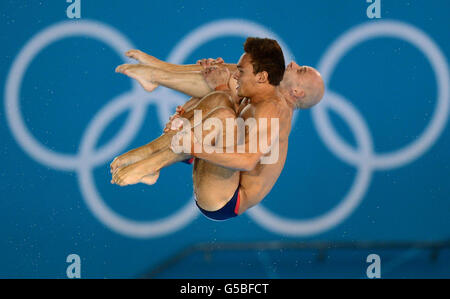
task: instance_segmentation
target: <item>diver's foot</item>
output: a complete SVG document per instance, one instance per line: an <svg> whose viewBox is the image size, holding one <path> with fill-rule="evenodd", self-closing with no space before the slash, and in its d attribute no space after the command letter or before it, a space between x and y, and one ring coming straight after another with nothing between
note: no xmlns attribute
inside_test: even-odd
<svg viewBox="0 0 450 299"><path fill-rule="evenodd" d="M150 66L157 67L157 68L161 66L161 61L158 59L139 50L137 50L133 49L126 52L125 55L130 58L134 59L142 63Z"/></svg>
<svg viewBox="0 0 450 299"><path fill-rule="evenodd" d="M138 64L122 64L116 68L116 72L122 73L138 81L138 82L146 91L150 92L157 88L159 85L151 81L152 79L152 68L144 65Z"/></svg>
<svg viewBox="0 0 450 299"><path fill-rule="evenodd" d="M158 172L144 176L145 177L141 178L140 182L148 185L152 185L156 183L159 177L160 172L158 170Z"/></svg>

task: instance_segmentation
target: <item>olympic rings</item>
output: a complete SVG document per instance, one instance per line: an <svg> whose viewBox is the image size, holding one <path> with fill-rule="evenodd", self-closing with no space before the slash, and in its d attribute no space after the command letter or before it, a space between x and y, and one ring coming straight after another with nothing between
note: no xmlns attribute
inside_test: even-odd
<svg viewBox="0 0 450 299"><path fill-rule="evenodd" d="M56 153L46 148L33 137L26 127L20 113L19 96L22 79L31 61L43 48L60 39L71 36L86 36L97 39L109 45L122 57L125 51L134 48L132 44L116 30L102 23L90 21L80 21L76 24L68 22L58 23L47 28L33 37L24 47L14 61L6 81L5 96L5 108L8 125L15 139L25 152L38 162L58 170L75 171L78 175L78 181L83 197L92 213L105 225L112 230L130 237L143 238L155 237L169 234L189 224L198 214L192 198L185 206L170 216L159 220L140 222L124 218L112 210L104 203L95 186L92 171L95 166L101 165L125 148L139 130L145 117L147 105L151 104L157 106L159 119L162 127L172 108L185 101L180 95L167 89L159 89L149 94L144 92L136 82L132 80L132 90L118 96L104 106L88 125L82 137L78 153L74 155ZM260 204L249 210L246 214L265 229L277 233L292 236L303 236L315 234L328 230L337 225L352 213L362 200L371 180L373 171L380 169L390 169L404 165L418 158L437 140L446 124L449 107L449 79L448 66L444 56L437 45L422 31L405 23L390 21L380 21L354 27L337 39L327 51L321 60L318 68L327 83L337 63L349 50L365 40L382 36L400 38L414 45L426 55L436 75L438 90L438 100L432 120L419 139L403 149L381 155L374 152L372 139L369 129L355 107L345 98L329 90L325 93L325 100L312 109L314 123L322 140L332 153L343 161L356 167L357 173L351 188L340 203L325 214L312 219L300 220L285 219L270 212ZM167 60L173 63L181 63L198 47L213 39L225 36L264 36L276 39L282 47L287 61L293 60L293 56L287 46L277 35L260 25L249 21L228 19L208 23L193 31L176 45ZM132 109L127 122L117 135L103 147L96 151L94 146L101 134L110 122L126 109ZM344 142L334 130L326 113L328 108L332 109L346 121L357 141L356 150Z"/></svg>

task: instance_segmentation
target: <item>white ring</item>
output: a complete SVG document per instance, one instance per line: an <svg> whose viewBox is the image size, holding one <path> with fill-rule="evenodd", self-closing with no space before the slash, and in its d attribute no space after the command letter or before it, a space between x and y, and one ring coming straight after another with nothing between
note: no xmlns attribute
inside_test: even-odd
<svg viewBox="0 0 450 299"><path fill-rule="evenodd" d="M92 182L91 173L85 169L91 169L91 165L100 165L112 153L119 150L130 141L139 128L145 109L141 106L145 103L153 103L157 105L161 124L165 126L161 114L167 113L168 106L179 102L181 98L177 93L167 89L159 89L148 96L149 100L140 100L133 103L130 99L134 97L144 97L145 94L139 95L139 91L127 96L122 100L122 96L110 102L96 114L86 130L83 136L80 148L80 154L83 158L78 165L79 181L80 186L89 208L105 225L117 232L128 236L141 238L158 236L172 232L185 225L199 214L192 200L178 212L162 220L149 221L145 222L132 221L117 214L105 205ZM187 56L198 47L217 36L226 35L233 35L245 36L242 34L274 36L274 34L252 23L239 20L226 20L207 24L187 35L177 46L167 60L173 63L182 63ZM134 104L133 112L138 111L139 120L130 123L127 129L122 130L124 133L114 139L111 146L107 147L102 154L98 154L91 158L96 141L112 119L123 109ZM243 26L237 29L236 25ZM158 97L164 99L158 101Z"/></svg>
<svg viewBox="0 0 450 299"><path fill-rule="evenodd" d="M78 181L85 200L89 208L92 212L101 222L114 231L132 237L140 238L155 237L167 234L177 230L193 220L198 214L193 198L191 198L187 204L177 212L170 216L159 220L147 221L134 221L119 215L109 208L104 202L96 189L92 175L92 170L93 166L103 164L105 158L108 159L108 155L120 150L129 143L138 131L142 123L142 119L145 115L146 110L145 106L152 103L158 106L158 102L157 98L160 92L156 91L150 94L146 94L139 91L133 93L120 96L110 102L95 115L93 119L89 124L82 138L80 146L80 162L77 169L78 177ZM94 152L96 143L101 134L111 121L123 111L130 107L135 111L140 111L139 118L133 125L128 127L121 136L115 138L114 144L110 151L106 151L105 155L95 155ZM135 100L137 99L146 96L147 100Z"/></svg>
<svg viewBox="0 0 450 299"><path fill-rule="evenodd" d="M372 171L371 165L367 161L367 159L361 159L357 165L357 173L354 182L349 191L341 202L334 208L323 215L310 219L304 220L284 219L265 209L261 203L246 212L253 220L269 231L290 236L306 236L316 234L324 231L333 227L348 217L360 203L369 185ZM371 139L366 127L359 116L357 118L357 113L348 102L338 95L328 91L323 100L327 102L328 107L333 109L346 120L354 135L359 149L363 153L362 157L369 157L371 153L372 145ZM323 107L322 109L317 111L323 111Z"/></svg>
<svg viewBox="0 0 450 299"><path fill-rule="evenodd" d="M295 57L281 38L273 32L256 23L240 19L226 19L208 23L194 30L175 46L174 50L169 54L168 61L175 64L183 63L186 58L191 53L200 45L218 37L229 36L239 36L245 38L249 36L256 37L266 37L274 39L278 42L284 53L285 62L294 61ZM293 113L292 123L295 124L298 114L297 110Z"/></svg>
<svg viewBox="0 0 450 299"><path fill-rule="evenodd" d="M84 21L76 24L69 22L63 22L52 25L33 37L24 47L20 52L14 61L6 80L5 97L5 103L6 119L12 133L16 140L29 155L42 164L61 170L75 170L79 162L75 155L62 154L49 150L36 140L28 130L23 120L20 110L19 96L21 83L26 70L34 57L44 48L50 44L60 39L72 36L85 36L97 39L109 45L123 58L124 51L133 47L131 43L113 28L107 26L97 22L88 21ZM131 83L136 87L140 86L136 82Z"/></svg>
<svg viewBox="0 0 450 299"><path fill-rule="evenodd" d="M404 23L388 21L383 21L375 23L363 24L352 29L339 38L327 51L318 66L325 82L328 82L336 64L349 49L362 41L378 36L394 36L410 42L420 49L430 61L438 80L438 103L435 109L435 115L422 137L405 150L399 150L392 154L386 154L382 157L378 156L372 151L373 147L371 135L363 119L351 103L328 91L323 102L312 109L314 123L322 140L335 155L342 160L359 168L358 176L362 176L366 179L357 178L349 193L338 207L320 217L304 221L285 220L268 212L260 205L249 211L262 226L269 230L293 236L303 236L318 233L329 229L345 219L356 208L367 188L371 172L374 168L383 169L397 167L411 161L424 152L434 143L444 127L448 116L449 82L448 67L444 57L439 49L424 33L413 27ZM363 149L368 150L357 153L340 138L333 128L324 110L328 107L332 107L343 116L347 115L347 121L355 121L353 132ZM357 193L356 199L352 196Z"/></svg>
<svg viewBox="0 0 450 299"><path fill-rule="evenodd" d="M363 24L355 27L336 40L329 48L321 60L318 67L323 77L325 82L328 82L338 61L345 55L349 49L366 40L378 37L395 37L407 41L422 51L430 62L433 70L436 74L438 90L438 98L432 120L420 137L409 145L392 153L376 154L375 152L370 159L373 166L378 169L385 169L398 167L410 162L422 154L432 146L441 133L446 124L448 116L449 104L449 90L450 78L448 70L448 65L444 56L437 46L425 33L410 25L401 22L387 21L377 21L379 22ZM358 155L347 146L343 146L333 148L335 154L343 159L347 157L347 161L352 159L353 164L357 163ZM345 142L338 135L332 134L323 134L335 144L344 144ZM318 121L318 117L313 117L317 126Z"/></svg>
<svg viewBox="0 0 450 299"><path fill-rule="evenodd" d="M152 103L157 104L160 123L164 125L163 116L168 115L171 106L180 103L182 97L175 92L164 89L160 89L149 96L142 91L136 81L132 81L133 90L117 97L100 110L89 124L83 136L78 156L56 153L44 147L34 139L27 129L20 114L19 93L22 79L32 59L47 45L59 39L70 36L86 36L98 39L110 45L122 57L122 53L133 47L123 36L114 29L101 23L89 21L83 21L75 23L59 23L49 27L38 34L22 49L13 63L6 82L5 95L5 107L7 120L14 137L29 155L39 162L57 169L78 171L81 190L88 206L96 217L109 228L126 235L139 238L160 236L179 229L197 216L198 212L192 199L178 212L169 217L156 221L139 222L126 219L112 211L102 200L95 187L91 169L103 163L116 152L124 148L135 135L142 123L147 104ZM448 65L441 51L427 35L413 26L398 22L383 21L354 27L337 40L327 51L319 64L319 69L327 83L337 62L350 48L363 41L379 36L397 37L406 40L421 50L430 61L437 78L438 92L438 100L432 120L420 138L404 149L382 155L375 155L370 133L363 119L351 103L329 90L325 95L326 99L312 110L314 123L321 138L330 150L340 159L356 167L358 171L351 189L339 205L324 215L307 220L284 219L271 213L260 204L247 212L255 221L270 231L295 236L311 235L329 229L344 220L360 203L369 184L373 170L397 167L411 161L421 155L436 141L445 125L448 117L449 83ZM223 20L209 23L188 34L174 49L169 56L168 61L180 64L197 47L216 37L229 35L246 36L265 36L277 39L284 50L287 60L291 60L292 55L278 36L258 24L242 20ZM357 140L358 153L342 140L334 129L326 114L325 108L332 108L346 120ZM124 109L132 109L126 124L114 138L95 153L95 144L106 126ZM165 101L157 101L161 97L165 97Z"/></svg>

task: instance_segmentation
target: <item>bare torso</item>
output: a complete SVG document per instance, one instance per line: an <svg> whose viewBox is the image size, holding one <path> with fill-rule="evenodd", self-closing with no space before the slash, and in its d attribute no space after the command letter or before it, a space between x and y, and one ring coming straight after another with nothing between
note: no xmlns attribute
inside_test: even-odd
<svg viewBox="0 0 450 299"><path fill-rule="evenodd" d="M292 111L282 97L276 100L276 109L273 113L273 117L279 118L279 155L275 163L269 164L264 164L258 163L254 169L250 171L238 171L220 166L201 159L195 159L193 174L194 190L198 202L204 209L213 211L219 209L228 202L239 185L240 190L241 202L239 210L239 214L251 207L259 203L271 190L280 175L285 163L288 149L288 139L291 128ZM237 116L243 118L244 120L255 117L255 112L265 106L269 105L273 108L273 99L255 104L251 104L248 99L244 99L237 111Z"/></svg>
<svg viewBox="0 0 450 299"><path fill-rule="evenodd" d="M218 210L227 203L238 187L240 188L241 204L239 210L239 214L260 202L270 191L279 177L286 161L289 134L291 129L292 111L282 96L272 98L265 102L252 103L248 100L243 100L237 96L236 88L237 84L236 80L231 75L228 86L235 105L232 116L242 118L246 120L255 116L255 112L262 108L271 106L273 110L273 117L279 118L279 136L278 140L279 150L278 159L272 164L263 164L259 163L250 171L241 171L220 166L201 159L195 159L193 178L194 178L194 191L201 207L210 211ZM149 92L159 84L183 92L192 96L200 98L211 92L211 88L205 81L203 75L199 72L202 68L198 65L188 66L179 66L160 62L155 58L147 60L148 55L139 51L132 51L132 55L127 55L142 61L147 61L149 66L137 65L133 68L118 70L138 80L144 88L150 83ZM232 73L237 69L235 65L225 65ZM172 71L168 74L167 70Z"/></svg>
<svg viewBox="0 0 450 299"><path fill-rule="evenodd" d="M277 99L277 111L274 111L274 117L279 117L279 153L278 160L272 164L264 164L258 163L254 169L250 171L240 172L240 179L241 197L244 198L240 207L239 212L240 213L257 204L269 193L280 175L285 163L288 149L288 139L291 128L292 111L282 97L281 99ZM239 111L239 116L245 119L255 116L255 110L259 108L258 106L267 104L263 102L256 105L248 104L248 100L244 100Z"/></svg>
<svg viewBox="0 0 450 299"><path fill-rule="evenodd" d="M244 119L255 118L255 112L267 105L274 107L274 101L276 107L273 112L273 117L279 118L279 155L277 161L272 164L264 164L258 163L254 169L250 171L238 171L222 167L201 159L195 159L193 174L194 188L198 203L205 209L213 211L221 208L229 201L238 186L240 190L241 202L239 209L239 214L243 213L249 208L259 203L270 191L279 177L284 166L286 159L288 147L288 139L291 128L292 110L281 95L277 98L271 99L253 105L249 99L242 99L237 96L236 91L236 80L230 78L229 85L231 92L231 96L235 101L236 117L240 117Z"/></svg>

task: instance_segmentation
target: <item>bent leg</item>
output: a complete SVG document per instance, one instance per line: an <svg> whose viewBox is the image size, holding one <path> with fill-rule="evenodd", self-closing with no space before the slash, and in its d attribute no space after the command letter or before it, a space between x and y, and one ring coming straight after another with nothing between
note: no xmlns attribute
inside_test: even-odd
<svg viewBox="0 0 450 299"><path fill-rule="evenodd" d="M125 53L126 56L134 59L140 62L140 63L164 70L174 72L179 72L183 73L188 72L198 72L202 71L203 67L201 65L197 64L181 65L169 63L161 60L155 57L143 52L139 50L130 50ZM220 64L228 68L232 72L236 71L237 67L236 64L231 64L223 63L223 59L212 59L212 65L216 64Z"/></svg>
<svg viewBox="0 0 450 299"><path fill-rule="evenodd" d="M190 153L175 153L171 150L169 145L155 153L154 153L147 158L125 167L121 167L113 171L113 181L121 186L123 182L129 181L127 176L133 176L133 174L140 174L141 182L148 183L154 183L153 179L144 177L151 174L154 179L156 174L159 170L176 162L183 161L190 157ZM215 109L205 116L199 125L203 126L203 122L211 118L219 118L224 124L226 119L235 116L235 112L231 108L225 107L216 107ZM213 139L216 140L219 136L223 138L223 144L225 144L226 136L222 131L222 128L213 126L210 130L203 130L203 138L207 135ZM166 140L167 144L172 144L172 138L176 135L177 131L173 131L163 134L163 136ZM225 168L221 167L222 171L225 177L230 178L232 173L236 173L236 170L229 170L225 171ZM222 192L226 192L226 189L223 189ZM193 141L191 140L191 145Z"/></svg>
<svg viewBox="0 0 450 299"><path fill-rule="evenodd" d="M159 85L179 91L192 97L196 97L200 98L205 96L213 90L209 87L201 73L204 67L198 64L192 65L179 65L165 62L158 59L139 50L131 50L124 53L129 57L135 59L142 64L124 64L117 67L116 72L123 73L137 80L145 90L151 92ZM237 69L236 64L226 64L221 60L220 65L224 66L229 69L230 73L234 73ZM230 86L233 88L236 84L234 79L230 78ZM218 64L217 60L213 60L211 64Z"/></svg>
<svg viewBox="0 0 450 299"><path fill-rule="evenodd" d="M224 167L199 159L195 159L193 174L194 191L196 196L197 204L201 209L208 211L217 211L225 207L235 194L239 186L240 176L240 172L237 170ZM235 112L227 107L219 107L208 114L207 118L213 117L221 120L224 125L227 118L235 118L236 116ZM226 131L221 133L223 138L222 144L225 144L226 136ZM219 133L218 131L215 138L219 138ZM210 135L210 132L205 133Z"/></svg>
<svg viewBox="0 0 450 299"><path fill-rule="evenodd" d="M174 72L142 64L124 64L116 67L116 72L122 73L138 81L144 89L150 92L154 90L159 85L178 91L193 97L203 97L213 90L211 89L205 81L203 76L200 71L196 72Z"/></svg>
<svg viewBox="0 0 450 299"><path fill-rule="evenodd" d="M144 173L152 174L160 169L176 162L185 160L191 157L190 153L175 153L170 149L172 142L178 131L169 131L161 136L158 144L163 148L158 148L157 151L151 154L144 159L132 164L137 164L146 169ZM211 118L219 119L224 124L226 119L235 116L235 112L229 107L216 107L210 112L202 117L202 122L197 126L203 126L204 122ZM213 126L208 130L202 130L202 138L209 137L215 143L217 138L222 137L222 144L226 144L226 132L220 130L226 126L224 125L220 128ZM161 152L165 152L162 157L167 158L166 162L154 157L156 157ZM196 129L193 124L194 120L190 119L192 131ZM193 142L191 139L191 146Z"/></svg>
<svg viewBox="0 0 450 299"><path fill-rule="evenodd" d="M166 148L170 147L171 141L176 132L172 131L171 133L169 131L147 144L132 150L115 158L111 165L111 174L119 168L125 166L135 163L147 158L154 153ZM231 107L232 104L230 98L225 93L219 92L214 92L201 99L183 114L183 117L187 118L193 126L194 116L194 110L200 110L202 113L203 119L214 109L218 107Z"/></svg>
<svg viewBox="0 0 450 299"><path fill-rule="evenodd" d="M238 170L230 169L199 159L195 159L193 174L194 191L196 198L197 204L201 209L203 213L210 211L219 211L222 217L231 217L236 216L239 212L240 190L238 190L240 179L240 173ZM176 154L169 150L163 150L151 156L147 162L152 165L148 165L147 171L159 173L159 169L170 165L179 161L185 160L189 155L183 154ZM230 109L225 107L218 107L209 113L205 118L206 120L212 117L220 119L224 123L226 119L235 116L234 112ZM141 182L148 184L154 184L159 175L152 174L142 179ZM216 128L203 132L203 136L208 135ZM224 208L228 210L227 215L224 215ZM232 214L234 210L236 214L230 215L230 207ZM207 217L214 217L208 214Z"/></svg>

